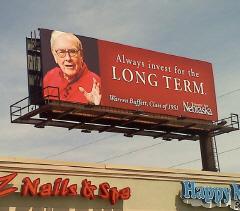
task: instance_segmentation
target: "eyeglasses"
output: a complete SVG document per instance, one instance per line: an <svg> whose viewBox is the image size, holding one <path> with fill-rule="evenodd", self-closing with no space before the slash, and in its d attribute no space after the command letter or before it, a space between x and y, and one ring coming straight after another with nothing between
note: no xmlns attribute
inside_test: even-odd
<svg viewBox="0 0 240 211"><path fill-rule="evenodd" d="M55 50L55 51L60 58L64 58L66 56L67 52L69 56L72 57L77 57L78 56L78 52L81 50L71 49L67 50L61 49L57 50Z"/></svg>

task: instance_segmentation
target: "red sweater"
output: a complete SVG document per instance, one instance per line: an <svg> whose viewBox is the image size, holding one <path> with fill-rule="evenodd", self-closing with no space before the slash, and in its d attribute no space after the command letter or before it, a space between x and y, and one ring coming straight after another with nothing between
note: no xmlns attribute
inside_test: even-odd
<svg viewBox="0 0 240 211"><path fill-rule="evenodd" d="M62 70L58 67L56 67L49 71L48 72L45 76L43 80L44 97L51 99L58 100L58 89L56 88L59 88L59 94L60 100L65 101L77 102L84 103L88 103L87 99L86 98L79 89L79 87L83 87L87 92L91 92L93 85L93 78L95 78L100 84L100 77L94 73L88 70L88 69L85 63L84 63L82 68L75 79L74 80L70 82L64 78L64 76Z"/></svg>

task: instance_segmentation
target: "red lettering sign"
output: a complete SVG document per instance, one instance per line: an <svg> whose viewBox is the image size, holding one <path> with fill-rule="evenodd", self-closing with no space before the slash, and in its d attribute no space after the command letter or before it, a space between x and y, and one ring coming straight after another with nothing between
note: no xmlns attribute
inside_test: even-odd
<svg viewBox="0 0 240 211"><path fill-rule="evenodd" d="M125 200L129 199L131 195L131 192L129 187L125 187L127 188L124 188L119 191L120 195L120 199Z"/></svg>
<svg viewBox="0 0 240 211"><path fill-rule="evenodd" d="M111 186L107 183L103 183L99 185L99 188L102 193L103 194L98 195L99 198L104 199L108 199L109 198L109 194L108 190L110 187Z"/></svg>
<svg viewBox="0 0 240 211"><path fill-rule="evenodd" d="M59 195L62 196L77 196L77 184L73 184L68 187L69 181L69 179L66 179L62 180L62 178L59 178L55 180L52 192L52 194L50 195L55 196Z"/></svg>
<svg viewBox="0 0 240 211"><path fill-rule="evenodd" d="M30 179L30 178L27 177L23 179L23 183L24 183L22 190L22 196L26 196L29 194L30 196L34 196L38 194L38 195L44 197L61 195L59 196L77 196L77 184L70 185L68 188L69 179L66 179L62 180L62 178L59 178L54 181L54 183L53 187L51 183L47 183L40 186L38 192L38 186L40 183L40 178L37 179L32 182Z"/></svg>
<svg viewBox="0 0 240 211"><path fill-rule="evenodd" d="M60 190L62 178L59 178L54 181L54 186L52 192L52 196L56 196L60 194Z"/></svg>
<svg viewBox="0 0 240 211"><path fill-rule="evenodd" d="M38 195L43 197L50 196L51 196L52 190L52 184L51 183L47 183L41 186L40 187L38 194Z"/></svg>
<svg viewBox="0 0 240 211"><path fill-rule="evenodd" d="M17 191L18 189L17 187L13 187L7 188L6 187L9 183L10 182L19 174L17 173L12 173L12 174L2 177L0 177L0 197L10 194ZM4 189L5 188L7 189Z"/></svg>
<svg viewBox="0 0 240 211"><path fill-rule="evenodd" d="M115 204L117 199L118 199L120 195L119 196L119 192L118 192L116 187L111 188L109 189L110 197L109 199L112 206L113 205Z"/></svg>
<svg viewBox="0 0 240 211"><path fill-rule="evenodd" d="M38 195L42 197L59 196L77 196L77 184L69 185L70 179L66 178L66 179L59 178L55 179L54 183L50 183L40 184L40 177L32 181L29 177L25 177L22 181L23 183L21 193L23 197L28 195L33 196ZM111 187L107 182L99 184L99 188L100 192L98 195L99 198L104 199L108 199L113 206L119 198L121 200L126 200L130 198L131 194L130 193L130 188L128 187L121 189L118 191L117 187ZM11 174L0 178L0 197L7 195L17 191L19 189L16 187L12 187L8 188L7 186L19 173L13 173ZM87 181L87 179L82 180L82 185L80 193L81 197L92 199L96 198L94 192L97 188L96 186L91 184L91 181Z"/></svg>
<svg viewBox="0 0 240 211"><path fill-rule="evenodd" d="M22 188L22 196L27 196L29 192L29 195L34 196L37 194L37 189L40 182L40 179L39 178L35 180L34 179L33 183L29 177L27 177L22 180L22 181L24 184Z"/></svg>
<svg viewBox="0 0 240 211"><path fill-rule="evenodd" d="M87 181L86 179L82 181L81 195L86 198L93 199L94 199L94 190L98 189L97 188L95 185L91 185L91 181Z"/></svg>
<svg viewBox="0 0 240 211"><path fill-rule="evenodd" d="M114 205L118 199L126 200L130 198L131 194L130 193L130 189L129 187L121 189L119 192L116 187L114 187L110 188L110 185L107 183L101 183L99 186L99 188L102 194L98 195L99 198L104 199L109 199L111 204Z"/></svg>

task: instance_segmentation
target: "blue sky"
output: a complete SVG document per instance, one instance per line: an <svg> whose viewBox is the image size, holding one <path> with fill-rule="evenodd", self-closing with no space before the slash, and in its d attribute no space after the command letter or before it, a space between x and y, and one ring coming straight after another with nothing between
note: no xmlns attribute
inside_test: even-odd
<svg viewBox="0 0 240 211"><path fill-rule="evenodd" d="M1 32L0 39L1 53L0 59L2 76L0 80L0 92L1 96L0 103L0 156L19 157L86 162L97 163L95 162L125 165L132 165L164 168L175 167L173 168L202 170L199 142L181 141L174 140L170 142L146 137L139 137L127 138L119 134L94 132L90 134L84 134L77 130L68 131L67 129L47 127L43 129L34 128L33 125L10 124L10 105L28 96L25 39L31 32L39 28L56 29L86 36L166 53L210 62L213 66L218 107L219 119L227 117L232 113L239 114L240 100L240 90L227 95L227 93L240 89L240 58L240 30L239 26L240 18L240 1L234 0L139 0L80 0L58 1L48 0L36 1L14 0L5 1L0 0L0 26ZM240 149L240 131L218 136L217 141L221 172L240 173L240 162L238 161Z"/></svg>

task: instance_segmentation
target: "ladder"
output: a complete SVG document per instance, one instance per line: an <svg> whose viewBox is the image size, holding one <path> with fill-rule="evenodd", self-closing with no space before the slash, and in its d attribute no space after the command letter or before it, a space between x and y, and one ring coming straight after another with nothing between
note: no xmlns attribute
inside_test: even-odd
<svg viewBox="0 0 240 211"><path fill-rule="evenodd" d="M218 155L216 141L216 140L214 133L212 137L213 149L215 164L217 172L220 172L220 167Z"/></svg>

